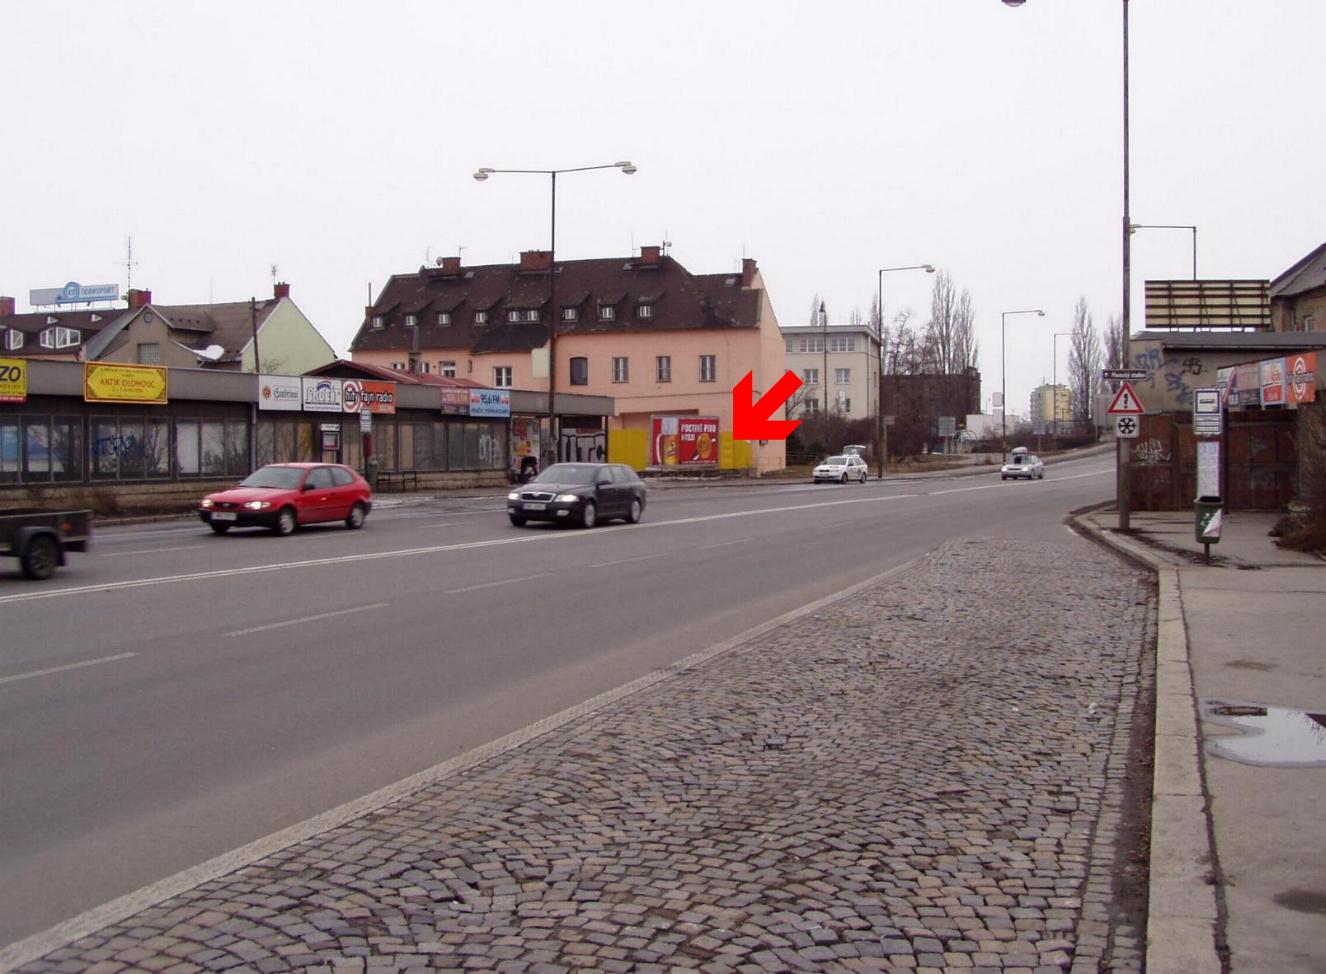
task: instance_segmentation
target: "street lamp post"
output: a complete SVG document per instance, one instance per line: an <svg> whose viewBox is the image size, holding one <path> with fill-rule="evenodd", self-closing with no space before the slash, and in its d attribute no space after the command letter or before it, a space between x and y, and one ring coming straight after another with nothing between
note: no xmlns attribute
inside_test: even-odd
<svg viewBox="0 0 1326 974"><path fill-rule="evenodd" d="M1001 416L1001 450L1006 461L1007 457L1007 445L1006 422L1007 407L1005 351L1006 347L1005 335L1006 331L1006 319L1008 315L1033 314L1043 317L1045 313L1042 309L1027 309L1001 312L1001 397L1002 401ZM1007 4L1009 0L1004 0Z"/></svg>
<svg viewBox="0 0 1326 974"><path fill-rule="evenodd" d="M1051 395L1052 399L1053 433L1057 438L1058 432L1058 406L1057 383L1057 337L1071 337L1073 333L1053 333L1053 352L1054 360L1052 368L1052 380Z"/></svg>
<svg viewBox="0 0 1326 974"><path fill-rule="evenodd" d="M556 230L556 198L557 176L564 173L609 169L618 169L627 175L635 173L637 169L628 159L609 164L552 170L526 169L498 169L482 167L475 171L473 178L478 181L486 181L491 174L528 174L549 175L551 180L549 277L548 374L548 446L545 452L544 466L557 460L556 400L556 367L555 344L559 309L556 300L555 242Z"/></svg>
<svg viewBox="0 0 1326 974"><path fill-rule="evenodd" d="M828 358L827 316L825 303L821 301L819 309L819 314L821 322L822 336L823 372L820 379L821 396L823 413L827 416L829 412L828 397L828 382L827 378Z"/></svg>
<svg viewBox="0 0 1326 974"><path fill-rule="evenodd" d="M1130 230L1134 231L1138 229L1183 229L1190 230L1192 235L1192 280L1197 281L1197 226L1189 225L1152 225L1130 224Z"/></svg>
<svg viewBox="0 0 1326 974"><path fill-rule="evenodd" d="M884 418L884 378L883 320L882 281L884 273L889 272L913 270L921 270L929 274L935 273L935 266L927 264L882 268L877 271L878 290L877 295L877 306L879 337L881 344L877 357L878 361L876 446L878 477L883 480L886 460L887 444L887 429Z"/></svg>

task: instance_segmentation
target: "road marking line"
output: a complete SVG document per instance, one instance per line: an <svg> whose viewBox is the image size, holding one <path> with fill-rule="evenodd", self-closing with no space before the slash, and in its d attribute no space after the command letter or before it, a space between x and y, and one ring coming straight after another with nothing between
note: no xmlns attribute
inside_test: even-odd
<svg viewBox="0 0 1326 974"><path fill-rule="evenodd" d="M594 568L601 568L665 557L671 553L667 552L661 552L646 555L591 564L589 567Z"/></svg>
<svg viewBox="0 0 1326 974"><path fill-rule="evenodd" d="M504 585L522 582L552 575L552 572L544 572L526 576L506 579L454 589L444 590L444 594L458 594Z"/></svg>
<svg viewBox="0 0 1326 974"><path fill-rule="evenodd" d="M752 537L738 539L724 542L716 543L700 546L700 550L706 550L744 543L754 540Z"/></svg>
<svg viewBox="0 0 1326 974"><path fill-rule="evenodd" d="M140 549L127 551L105 552L95 552L96 555L103 557L113 557L151 553L188 550L196 549L202 547L201 545L190 545L150 549Z"/></svg>
<svg viewBox="0 0 1326 974"><path fill-rule="evenodd" d="M391 603L387 602L381 602L350 608L322 613L225 633L229 637L235 637L313 621L345 615L372 609L388 607Z"/></svg>
<svg viewBox="0 0 1326 974"><path fill-rule="evenodd" d="M94 659L0 678L0 685L68 671L135 657L139 654L133 652L129 652L111 656Z"/></svg>

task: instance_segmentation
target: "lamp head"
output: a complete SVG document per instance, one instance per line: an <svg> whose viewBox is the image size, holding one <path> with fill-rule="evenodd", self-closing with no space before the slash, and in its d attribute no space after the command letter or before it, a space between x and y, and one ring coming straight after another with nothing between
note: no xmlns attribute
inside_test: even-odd
<svg viewBox="0 0 1326 974"><path fill-rule="evenodd" d="M1020 7L1026 0L1001 0L1005 5L1011 7Z"/></svg>
<svg viewBox="0 0 1326 974"><path fill-rule="evenodd" d="M635 166L629 160L625 160L614 163L623 173L628 175L633 174L638 171L636 166Z"/></svg>
<svg viewBox="0 0 1326 974"><path fill-rule="evenodd" d="M473 178L477 181L483 181L487 179L489 174L495 170L487 167L482 167L473 174Z"/></svg>
<svg viewBox="0 0 1326 974"><path fill-rule="evenodd" d="M923 265L923 270L927 273L935 273L935 267L929 264Z"/></svg>
<svg viewBox="0 0 1326 974"><path fill-rule="evenodd" d="M1044 317L1046 313L1042 310L1037 310L1036 314L1040 317Z"/></svg>

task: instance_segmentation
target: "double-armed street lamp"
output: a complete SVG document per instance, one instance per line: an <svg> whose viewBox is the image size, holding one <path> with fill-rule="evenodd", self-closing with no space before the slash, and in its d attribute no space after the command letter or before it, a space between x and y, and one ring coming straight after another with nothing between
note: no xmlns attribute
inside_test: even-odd
<svg viewBox="0 0 1326 974"><path fill-rule="evenodd" d="M551 203L550 210L551 222L548 275L549 279L548 370L548 444L543 465L558 461L555 396L557 367L555 352L555 341L560 310L556 301L556 274L555 255L557 178L560 174L595 170L618 169L629 176L638 170L628 159L616 163L551 170L533 169L500 169L481 167L472 175L476 181L486 181L491 174L525 174L548 175L551 181Z"/></svg>
<svg viewBox="0 0 1326 974"><path fill-rule="evenodd" d="M1007 457L1007 445L1006 418L1008 406L1006 388L1006 376L1005 357L1006 343L1005 339L1006 329L1006 319L1009 315L1034 314L1043 317L1045 313L1042 309L1028 309L1001 312L1001 397L1002 401L1001 416L1001 448L1005 461Z"/></svg>
<svg viewBox="0 0 1326 974"><path fill-rule="evenodd" d="M882 268L877 271L878 292L877 290L878 337L881 344L878 351L877 412L876 446L877 464L877 475L881 480L884 476L887 447L887 430L884 417L884 354L883 341L884 337L882 287L883 274L888 272L920 270L928 274L936 273L933 264L924 264Z"/></svg>

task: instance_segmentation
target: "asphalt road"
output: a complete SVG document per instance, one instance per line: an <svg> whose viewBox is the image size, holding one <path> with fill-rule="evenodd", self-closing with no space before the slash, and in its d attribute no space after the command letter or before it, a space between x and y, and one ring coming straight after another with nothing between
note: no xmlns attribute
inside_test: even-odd
<svg viewBox="0 0 1326 974"><path fill-rule="evenodd" d="M376 511L360 533L337 526L304 530L287 539L256 531L215 536L195 521L105 529L49 583L26 583L14 572L0 576L0 877L0 944L9 943L113 898L486 743L822 596L901 564L954 537L1039 538L1062 532L1065 513L1113 496L1113 458L1097 456L1050 465L1044 482L1000 482L995 474L849 485L786 484L655 489L642 524L571 531L554 526L510 527L500 497L457 499Z"/></svg>

